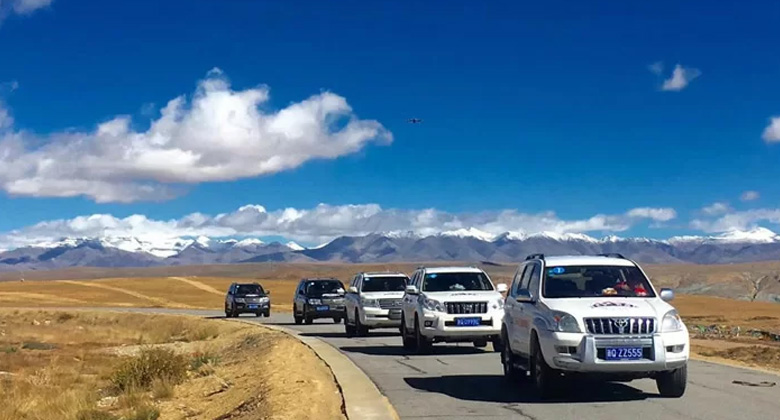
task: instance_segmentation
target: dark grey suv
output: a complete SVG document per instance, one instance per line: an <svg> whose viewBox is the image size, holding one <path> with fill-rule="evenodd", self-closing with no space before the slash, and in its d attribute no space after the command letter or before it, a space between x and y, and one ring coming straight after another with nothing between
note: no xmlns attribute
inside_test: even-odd
<svg viewBox="0 0 780 420"><path fill-rule="evenodd" d="M261 316L270 317L270 312L271 304L269 296L270 292L263 289L261 285L257 283L232 283L228 290L225 300L225 313L226 317L236 317L243 313L254 313L257 317Z"/></svg>
<svg viewBox="0 0 780 420"><path fill-rule="evenodd" d="M305 321L307 324L311 324L314 319L325 318L331 318L336 323L341 323L345 316L345 304L344 299L345 291L343 283L337 279L331 278L305 278L300 281L295 293L293 307L293 312L295 323L300 324Z"/></svg>

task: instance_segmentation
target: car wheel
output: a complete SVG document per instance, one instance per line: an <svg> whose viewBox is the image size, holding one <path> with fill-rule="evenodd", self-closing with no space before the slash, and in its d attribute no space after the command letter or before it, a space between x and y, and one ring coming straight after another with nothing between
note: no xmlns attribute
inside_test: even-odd
<svg viewBox="0 0 780 420"><path fill-rule="evenodd" d="M656 379L657 388L661 396L668 398L677 398L682 397L685 392L687 383L687 366L682 367L671 371L659 373Z"/></svg>
<svg viewBox="0 0 780 420"><path fill-rule="evenodd" d="M410 351L416 351L416 342L414 337L412 337L408 330L404 316L402 314L401 325L401 335L404 349Z"/></svg>
<svg viewBox="0 0 780 420"><path fill-rule="evenodd" d="M535 387L541 398L545 399L553 397L558 390L557 387L559 382L558 379L559 374L553 369L548 366L545 360L537 338L534 334L532 341L531 371L534 381Z"/></svg>
<svg viewBox="0 0 780 420"><path fill-rule="evenodd" d="M487 340L479 340L473 342L474 347L479 348L483 348L487 347Z"/></svg>
<svg viewBox="0 0 780 420"><path fill-rule="evenodd" d="M351 324L350 323L348 318L346 318L344 323L345 329L345 333L348 338L353 338L356 334L355 326Z"/></svg>
<svg viewBox="0 0 780 420"><path fill-rule="evenodd" d="M342 322L342 318L338 317L334 317L333 320L334 323L337 324L341 323Z"/></svg>
<svg viewBox="0 0 780 420"><path fill-rule="evenodd" d="M264 311L264 316L266 317L270 317L270 310L265 312Z"/></svg>
<svg viewBox="0 0 780 420"><path fill-rule="evenodd" d="M497 337L492 340L493 351L495 352L499 352L503 351L504 346L502 337Z"/></svg>
<svg viewBox="0 0 780 420"><path fill-rule="evenodd" d="M305 324L312 324L313 322L313 318L310 316L305 316L304 320Z"/></svg>
<svg viewBox="0 0 780 420"><path fill-rule="evenodd" d="M432 347L432 343L422 334L419 323L419 319L415 316L415 321L414 323L415 329L414 329L417 354L426 354L430 352Z"/></svg>
<svg viewBox="0 0 780 420"><path fill-rule="evenodd" d="M515 367L515 361L516 357L512 351L509 343L505 336L501 350L501 360L505 379L510 382L517 382L525 376L525 372Z"/></svg>
<svg viewBox="0 0 780 420"><path fill-rule="evenodd" d="M256 318L257 317L259 317L263 316L263 313L262 312L259 312L255 313Z"/></svg>
<svg viewBox="0 0 780 420"><path fill-rule="evenodd" d="M364 337L368 335L369 331L367 327L361 324L358 311L356 308L354 315L355 319L355 323L356 335L360 337Z"/></svg>

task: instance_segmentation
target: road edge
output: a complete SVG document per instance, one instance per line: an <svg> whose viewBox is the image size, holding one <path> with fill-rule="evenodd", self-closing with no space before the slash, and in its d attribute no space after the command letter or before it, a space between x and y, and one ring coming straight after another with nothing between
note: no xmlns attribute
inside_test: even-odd
<svg viewBox="0 0 780 420"><path fill-rule="evenodd" d="M314 351L330 369L334 376L336 381L342 392L347 418L351 420L400 420L399 416L387 397L383 395L374 382L368 377L364 371L333 346L315 337L302 336L298 331L271 324L260 323L235 319L230 321L262 327L282 332L293 337Z"/></svg>

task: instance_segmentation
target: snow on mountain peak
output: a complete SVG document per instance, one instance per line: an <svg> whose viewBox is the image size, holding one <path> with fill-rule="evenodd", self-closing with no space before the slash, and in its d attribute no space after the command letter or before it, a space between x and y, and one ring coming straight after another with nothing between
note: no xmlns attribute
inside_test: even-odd
<svg viewBox="0 0 780 420"><path fill-rule="evenodd" d="M294 251L300 251L306 249L306 248L293 241L290 241L285 244L286 246Z"/></svg>
<svg viewBox="0 0 780 420"><path fill-rule="evenodd" d="M447 236L464 238L469 237L478 239L484 241L491 241L494 239L494 235L484 231L471 227L467 229L463 228L455 230L443 232L439 236Z"/></svg>
<svg viewBox="0 0 780 420"><path fill-rule="evenodd" d="M774 232L766 228L760 227L756 227L748 231L742 231L734 229L723 233L715 237L719 240L726 242L740 242L763 243L770 243L779 241L780 237Z"/></svg>

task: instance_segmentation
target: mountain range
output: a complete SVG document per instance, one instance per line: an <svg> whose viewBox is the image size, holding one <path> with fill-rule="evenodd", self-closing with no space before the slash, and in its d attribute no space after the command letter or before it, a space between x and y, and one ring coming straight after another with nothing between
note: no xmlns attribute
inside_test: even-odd
<svg viewBox="0 0 780 420"><path fill-rule="evenodd" d="M363 236L342 236L315 248L306 248L296 243L264 242L258 239L181 238L145 239L133 237L68 238L0 252L0 271L42 270L75 267L146 267L151 266L272 262L339 262L358 263L381 262L463 261L507 263L520 261L530 253L572 254L620 253L639 262L663 264L674 263L712 264L780 260L780 235L764 228L758 228L748 231L732 231L716 236L684 236L662 240L609 236L599 239L582 234L562 234L546 232L534 234L511 232L495 235L471 228L425 236L410 232L394 232L374 233Z"/></svg>

